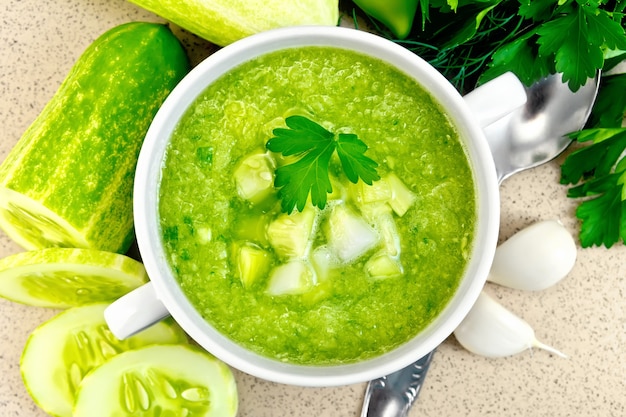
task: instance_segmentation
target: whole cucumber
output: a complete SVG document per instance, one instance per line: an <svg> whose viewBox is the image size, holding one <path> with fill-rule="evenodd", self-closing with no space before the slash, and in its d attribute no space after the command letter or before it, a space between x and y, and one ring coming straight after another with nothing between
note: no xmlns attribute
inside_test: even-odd
<svg viewBox="0 0 626 417"><path fill-rule="evenodd" d="M112 28L93 42L78 59L56 93L29 127L0 166L0 227L17 243L28 250L57 246L90 248L122 253L128 249L133 240L132 191L134 172L139 151L148 128L159 107L173 88L189 70L189 61L180 43L167 26L155 23L131 22Z"/></svg>
<svg viewBox="0 0 626 417"><path fill-rule="evenodd" d="M309 25L321 25L334 26L338 24L339 16L338 0L267 0L261 1L239 0L129 0L129 1L170 21L196 35L220 46L224 46L253 34L271 29L288 26Z"/></svg>

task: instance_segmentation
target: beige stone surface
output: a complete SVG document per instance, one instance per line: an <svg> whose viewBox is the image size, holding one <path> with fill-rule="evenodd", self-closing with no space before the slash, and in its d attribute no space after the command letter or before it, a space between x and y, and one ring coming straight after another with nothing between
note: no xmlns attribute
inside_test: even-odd
<svg viewBox="0 0 626 417"><path fill-rule="evenodd" d="M570 275L556 286L538 293L522 292L489 285L487 291L533 326L539 339L567 353L570 358L562 359L541 351L527 352L510 358L488 359L468 353L451 337L439 348L419 399L410 416L487 416L512 417L625 416L626 412L626 317L625 301L626 249L621 244L609 250L602 248L579 249L576 265ZM99 35L114 25L135 20L161 21L156 16L122 0L1 0L0 9L0 162L51 97L80 53ZM240 394L240 417L314 416L360 416L365 384L328 388L302 388L271 383L236 372ZM515 176L502 184L501 240L537 220L559 218L575 236L580 225L574 217L575 202L566 199L566 188L558 184L560 160ZM57 312L44 309L19 305L0 298L0 417L46 416L31 400L22 382L19 371L20 355L29 332ZM195 62L211 53L213 46L182 31L176 30ZM0 231L0 258L22 250Z"/></svg>

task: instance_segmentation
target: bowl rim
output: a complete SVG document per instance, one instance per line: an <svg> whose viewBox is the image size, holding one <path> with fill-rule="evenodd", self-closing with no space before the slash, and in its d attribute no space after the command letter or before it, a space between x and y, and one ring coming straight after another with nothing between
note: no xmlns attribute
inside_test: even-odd
<svg viewBox="0 0 626 417"><path fill-rule="evenodd" d="M275 29L250 36L218 50L192 69L171 92L157 113L148 130L137 162L133 199L135 230L140 254L157 295L177 322L199 345L230 366L262 379L285 384L305 386L335 386L364 382L393 372L409 365L435 348L450 335L469 311L484 286L495 252L499 226L500 204L495 165L482 130L472 119L472 114L459 93L439 72L419 57L405 48L374 34L350 28L319 26L300 26ZM276 50L304 45L337 47L355 50L384 60L413 77L433 95L453 120L463 139L472 167L476 188L478 217L471 257L459 287L446 307L429 326L408 342L386 353L364 361L340 365L300 365L281 362L244 349L209 325L190 304L170 271L159 236L158 193L163 156L172 131L190 104L203 92L207 85L229 70L253 58Z"/></svg>

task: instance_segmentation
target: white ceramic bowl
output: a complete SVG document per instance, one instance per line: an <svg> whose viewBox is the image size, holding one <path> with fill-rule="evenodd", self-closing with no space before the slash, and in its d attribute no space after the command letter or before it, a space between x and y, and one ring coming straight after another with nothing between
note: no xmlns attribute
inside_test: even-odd
<svg viewBox="0 0 626 417"><path fill-rule="evenodd" d="M435 348L451 334L472 306L484 285L495 251L499 225L499 192L493 160L479 123L464 99L442 75L424 61L406 49L380 37L353 29L334 27L296 27L274 30L249 37L220 50L201 63L186 76L168 97L156 116L146 137L138 162L134 190L134 207L136 234L141 255L157 296L171 315L193 339L208 351L234 368L264 379L282 383L309 386L331 386L363 382L395 371L410 364ZM218 332L204 320L189 302L179 287L167 263L159 231L158 196L160 173L165 150L173 130L186 110L207 85L234 67L259 55L285 48L296 47L304 45L331 46L350 49L382 59L415 78L445 108L459 131L471 162L476 186L478 216L471 258L457 291L443 311L428 327L407 343L383 355L357 363L334 366L307 366L284 363L262 356L245 349Z"/></svg>

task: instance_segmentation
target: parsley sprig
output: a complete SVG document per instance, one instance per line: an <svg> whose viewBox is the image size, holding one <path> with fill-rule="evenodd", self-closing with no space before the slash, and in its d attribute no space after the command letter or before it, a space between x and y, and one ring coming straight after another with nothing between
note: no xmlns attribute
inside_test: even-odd
<svg viewBox="0 0 626 417"><path fill-rule="evenodd" d="M357 183L359 179L369 185L380 178L376 169L378 165L375 161L364 155L369 147L354 134L348 133L334 134L306 117L296 115L285 118L287 128L277 128L273 130L274 137L270 138L266 144L267 149L272 152L279 153L286 157L294 156L299 157L296 161L276 168L274 186L279 189L278 196L281 200L281 207L283 212L290 213L296 208L300 211L304 209L310 193L312 204L323 210L327 202L327 194L333 192L329 174L329 168L332 156L336 151L339 158L343 172L352 183Z"/></svg>
<svg viewBox="0 0 626 417"><path fill-rule="evenodd" d="M580 239L582 247L589 247L595 245L609 248L620 240L626 242L626 168L626 128L620 126L626 114L626 100L623 95L626 88L626 73L603 77L599 95L594 107L589 127L569 135L583 146L569 154L561 166L561 184L574 184L568 191L568 197L582 200L576 210L576 216L581 220Z"/></svg>
<svg viewBox="0 0 626 417"><path fill-rule="evenodd" d="M626 35L623 25L626 0L468 0L463 2L456 0L420 0L420 7L411 33L406 39L398 40L383 26L378 22L370 20L375 29L385 36L419 55L440 71L462 92L473 89L477 81L484 82L508 71L514 72L527 86L551 73L560 72L571 89L575 91L604 66L606 50L617 50L626 51Z"/></svg>
<svg viewBox="0 0 626 417"><path fill-rule="evenodd" d="M560 1L548 0L521 0L518 14L527 20L531 27L526 34L513 42L508 49L502 48L494 53L492 67L494 75L509 70L521 74L531 65L528 60L522 62L516 54L531 58L530 62L538 64L539 71L526 81L532 81L555 71L563 74L563 80L569 84L571 90L575 91L604 67L604 50L626 50L626 37L622 23L624 2L615 2L614 9L610 9L610 2L603 1L571 0Z"/></svg>

